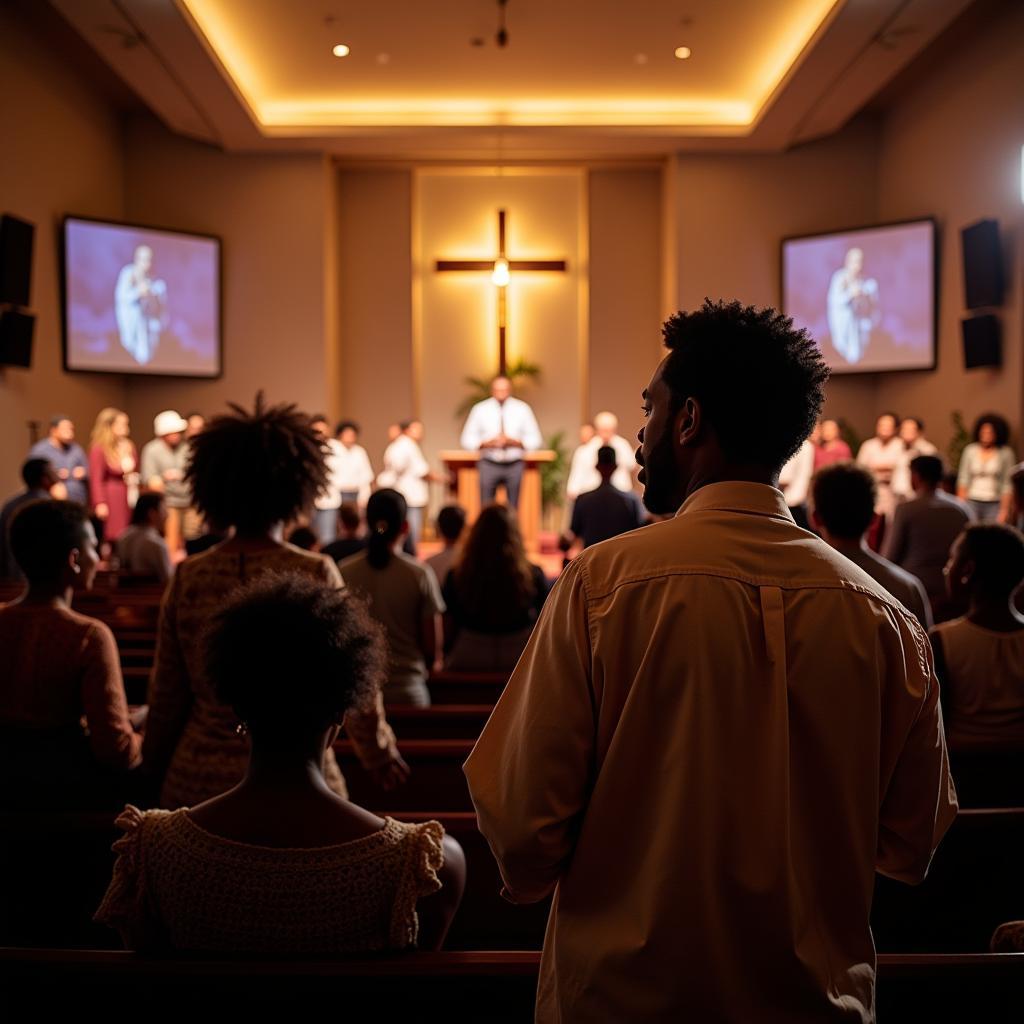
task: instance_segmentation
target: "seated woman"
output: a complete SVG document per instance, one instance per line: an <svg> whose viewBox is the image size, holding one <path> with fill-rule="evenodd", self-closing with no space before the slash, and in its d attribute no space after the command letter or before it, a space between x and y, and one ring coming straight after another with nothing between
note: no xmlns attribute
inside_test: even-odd
<svg viewBox="0 0 1024 1024"><path fill-rule="evenodd" d="M13 554L28 581L25 592L16 601L0 607L0 648L4 665L0 680L0 800L5 806L44 803L66 807L109 804L127 772L139 763L141 740L130 724L116 641L106 624L71 610L73 592L92 588L99 562L96 536L85 508L75 503L45 499L24 505L11 522L9 538Z"/></svg>
<svg viewBox="0 0 1024 1024"><path fill-rule="evenodd" d="M943 712L950 751L1024 751L1024 615L1014 607L1013 596L1024 580L1024 536L1014 528L1000 524L984 523L967 526L954 543L945 571L950 598L968 608L966 616L935 626L931 632L937 672L942 690Z"/></svg>
<svg viewBox="0 0 1024 1024"><path fill-rule="evenodd" d="M527 559L514 514L505 506L494 504L482 509L465 542L461 556L446 578L443 593L448 608L451 641L445 667L455 671L511 671L522 653L547 594L548 586L542 570Z"/></svg>
<svg viewBox="0 0 1024 1024"><path fill-rule="evenodd" d="M291 404L265 408L260 395L252 415L235 406L232 413L216 417L191 441L192 453L185 473L197 508L210 521L234 530L231 537L213 548L188 558L178 567L166 591L161 609L143 755L145 773L162 782L159 805L167 807L191 806L224 792L243 776L248 755L247 741L236 733L236 716L218 697L204 673L200 641L209 621L235 589L265 572L296 572L338 589L344 585L333 560L287 544L281 539L283 524L310 505L326 477L323 450L306 417ZM403 780L409 771L399 755L378 692L350 714L345 728L363 765L385 789ZM342 797L348 792L331 750L324 763L328 785Z"/></svg>
<svg viewBox="0 0 1024 1024"><path fill-rule="evenodd" d="M370 496L366 511L369 534L367 549L338 563L348 586L368 602L371 615L383 626L388 641L389 667L383 690L386 702L425 706L431 703L426 683L429 668L440 655L442 634L441 617L444 605L436 578L429 568L401 550L408 534L407 505L403 495L386 487Z"/></svg>
<svg viewBox="0 0 1024 1024"><path fill-rule="evenodd" d="M117 822L127 834L114 845L118 856L112 880L95 919L119 930L127 948L236 953L331 953L440 947L461 898L466 873L462 850L435 820L412 825L374 815L340 797L324 779L324 760L347 712L361 706L377 692L385 660L380 631L358 599L306 574L268 575L234 594L214 619L204 646L206 679L249 736L251 746L245 776L232 790L187 810L141 812L130 805Z"/></svg>

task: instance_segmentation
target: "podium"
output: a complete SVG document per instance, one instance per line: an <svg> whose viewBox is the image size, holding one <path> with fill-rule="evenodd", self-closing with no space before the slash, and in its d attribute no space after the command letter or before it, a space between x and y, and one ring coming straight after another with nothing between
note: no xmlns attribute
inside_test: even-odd
<svg viewBox="0 0 1024 1024"><path fill-rule="evenodd" d="M520 490L518 521L524 545L528 553L535 554L539 551L539 535L541 522L542 500L540 465L555 460L556 452L549 450L539 450L523 453L524 470ZM468 524L474 522L480 510L479 476L477 466L481 455L475 451L450 450L441 452L440 456L454 482L453 488L458 502L466 511Z"/></svg>

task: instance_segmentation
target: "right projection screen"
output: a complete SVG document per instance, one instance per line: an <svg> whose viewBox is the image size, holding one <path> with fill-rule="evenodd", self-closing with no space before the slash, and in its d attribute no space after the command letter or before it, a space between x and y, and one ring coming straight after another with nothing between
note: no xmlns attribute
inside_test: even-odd
<svg viewBox="0 0 1024 1024"><path fill-rule="evenodd" d="M816 341L833 373L855 373L934 368L935 364L935 225L931 219L786 239L782 242L782 291L784 311Z"/></svg>

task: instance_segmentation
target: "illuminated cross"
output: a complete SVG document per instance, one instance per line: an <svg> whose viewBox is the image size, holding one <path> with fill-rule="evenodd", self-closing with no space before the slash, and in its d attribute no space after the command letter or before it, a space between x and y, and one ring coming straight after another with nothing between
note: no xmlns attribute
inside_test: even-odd
<svg viewBox="0 0 1024 1024"><path fill-rule="evenodd" d="M506 289L510 279L510 272L527 271L548 271L565 272L567 268L566 260L526 260L508 259L506 252L506 210L498 209L498 256L493 260L470 259L466 260L436 260L435 269L439 272L465 271L474 272L489 272L498 290L498 311L499 375L507 372L507 312Z"/></svg>

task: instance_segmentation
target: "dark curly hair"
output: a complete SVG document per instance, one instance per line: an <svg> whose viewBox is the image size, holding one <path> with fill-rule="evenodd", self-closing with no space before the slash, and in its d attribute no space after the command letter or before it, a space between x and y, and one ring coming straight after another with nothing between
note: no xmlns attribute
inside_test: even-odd
<svg viewBox="0 0 1024 1024"><path fill-rule="evenodd" d="M962 539L961 556L974 561L975 565L973 576L974 585L983 592L992 595L1009 597L1024 581L1024 537L1019 530L1006 524L992 523L975 523L967 526L961 534Z"/></svg>
<svg viewBox="0 0 1024 1024"><path fill-rule="evenodd" d="M814 513L828 532L839 539L859 539L868 528L873 518L877 496L876 482L870 472L853 462L845 461L824 467L815 474L812 483L812 503Z"/></svg>
<svg viewBox="0 0 1024 1024"><path fill-rule="evenodd" d="M209 520L224 528L232 525L242 534L260 533L279 522L291 520L311 505L326 483L325 449L312 429L310 419L293 404L266 405L260 391L252 414L234 403L228 404L232 412L213 417L202 433L193 438L185 479L192 489L195 505Z"/></svg>
<svg viewBox="0 0 1024 1024"><path fill-rule="evenodd" d="M972 438L975 443L979 443L981 429L986 424L992 426L995 434L995 447L1005 447L1009 441L1010 429L1007 420L1001 415L992 412L983 414L975 421L972 432Z"/></svg>
<svg viewBox="0 0 1024 1024"><path fill-rule="evenodd" d="M225 607L213 618L205 637L205 671L217 694L252 730L267 733L312 733L339 721L347 709L368 704L385 675L386 657L382 628L370 617L361 599L302 574L263 574L256 581L232 593Z"/></svg>
<svg viewBox="0 0 1024 1024"><path fill-rule="evenodd" d="M663 370L663 378L671 393L675 410L690 396L700 401L705 422L712 427L725 456L733 462L753 463L777 472L798 449L816 424L824 399L823 387L830 374L818 348L806 331L795 329L791 319L770 308L761 309L706 299L700 311L672 315L663 326L664 342L670 353Z"/></svg>

